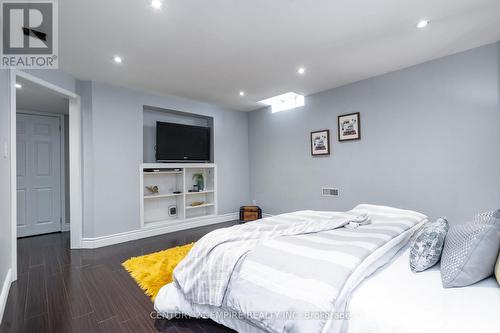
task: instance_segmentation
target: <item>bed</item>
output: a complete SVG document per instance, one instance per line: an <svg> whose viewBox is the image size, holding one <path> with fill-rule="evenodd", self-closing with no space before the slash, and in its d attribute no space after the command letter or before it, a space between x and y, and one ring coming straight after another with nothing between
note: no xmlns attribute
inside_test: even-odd
<svg viewBox="0 0 500 333"><path fill-rule="evenodd" d="M500 326L492 312L500 310L500 293L495 281L485 281L472 288L445 290L440 286L439 271L433 270L414 275L409 270L407 253L403 250L411 237L427 220L426 216L416 212L381 206L359 205L349 212L323 212L305 211L280 215L243 226L221 229L202 238L174 272L175 281L161 289L155 300L155 308L163 317L172 318L179 314L212 319L239 332L251 333L272 332L345 333L395 332L402 333L423 332L462 332L455 328L472 327L477 331L488 332ZM469 302L455 311L452 306L466 297ZM468 321L468 326L459 322Z"/></svg>
<svg viewBox="0 0 500 333"><path fill-rule="evenodd" d="M398 253L393 260L366 280L353 292L349 307L351 318L345 333L434 333L464 333L474 332L489 333L498 332L500 328L500 289L496 280L492 277L468 287L446 289L442 287L440 274L438 265L420 273L412 273L408 264L409 251L405 248Z"/></svg>

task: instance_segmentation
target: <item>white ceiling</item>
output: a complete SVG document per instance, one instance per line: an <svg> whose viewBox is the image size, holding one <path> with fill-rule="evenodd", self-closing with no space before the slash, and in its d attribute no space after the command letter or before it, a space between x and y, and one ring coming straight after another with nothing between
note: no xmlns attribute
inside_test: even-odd
<svg viewBox="0 0 500 333"><path fill-rule="evenodd" d="M19 110L26 110L46 112L50 113L69 114L69 99L42 86L19 77L15 83L21 84L22 88L20 89L16 89L16 108Z"/></svg>
<svg viewBox="0 0 500 333"><path fill-rule="evenodd" d="M215 103L229 108L246 111L262 107L257 101L285 92L292 91L306 95L336 87L500 40L500 0L286 0L164 0L163 8L158 11L149 6L150 0L63 0L59 2L60 20L60 67L82 79L90 79L162 94L171 94ZM415 25L422 17L432 21L425 30L416 30ZM112 62L112 57L117 54L123 57L123 64L117 65ZM306 76L298 76L295 69L303 65L307 70ZM238 96L240 89L245 91L245 97Z"/></svg>

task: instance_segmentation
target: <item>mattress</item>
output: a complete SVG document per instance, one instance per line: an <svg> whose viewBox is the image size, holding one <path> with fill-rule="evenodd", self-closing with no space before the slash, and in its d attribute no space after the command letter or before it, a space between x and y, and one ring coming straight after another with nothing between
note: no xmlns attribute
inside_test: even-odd
<svg viewBox="0 0 500 333"><path fill-rule="evenodd" d="M468 333L472 332L491 333L500 331L500 290L499 286L494 278L489 278L469 287L445 289L441 284L439 266L420 273L412 273L409 267L409 250L406 248L398 253L392 261L365 281L352 293L349 305L350 319L343 333L438 333Z"/></svg>

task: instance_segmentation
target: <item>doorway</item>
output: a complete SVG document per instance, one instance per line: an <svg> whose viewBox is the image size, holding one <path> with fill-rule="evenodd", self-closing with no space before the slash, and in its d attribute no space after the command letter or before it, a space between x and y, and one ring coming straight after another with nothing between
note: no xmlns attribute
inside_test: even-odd
<svg viewBox="0 0 500 333"><path fill-rule="evenodd" d="M69 138L66 126L69 114L69 98L58 94L40 85L23 78L16 78L16 132L17 220L17 238L69 230L69 205L69 197L67 187L69 173L67 169L69 165L67 160L69 144Z"/></svg>
<svg viewBox="0 0 500 333"><path fill-rule="evenodd" d="M81 247L82 227L82 156L81 99L79 95L23 71L11 70L10 81L10 122L11 200L12 250L12 281L17 280L17 237L27 236L60 231L70 231L70 249L77 249ZM22 98L32 87L33 91L30 98Z"/></svg>
<svg viewBox="0 0 500 333"><path fill-rule="evenodd" d="M64 209L66 205L64 185L66 181L65 176L64 149L65 143L62 128L62 116L37 113L18 109L17 116L17 198L17 238L48 233L63 231L63 225ZM18 97L18 102L22 99Z"/></svg>

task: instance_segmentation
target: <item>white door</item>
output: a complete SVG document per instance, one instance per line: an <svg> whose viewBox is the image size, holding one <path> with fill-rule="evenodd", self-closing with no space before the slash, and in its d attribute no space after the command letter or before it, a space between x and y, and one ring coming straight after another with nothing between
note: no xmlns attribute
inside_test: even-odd
<svg viewBox="0 0 500 333"><path fill-rule="evenodd" d="M58 117L26 114L17 114L17 233L18 237L61 231L61 142L60 121Z"/></svg>

